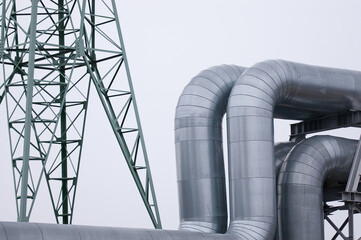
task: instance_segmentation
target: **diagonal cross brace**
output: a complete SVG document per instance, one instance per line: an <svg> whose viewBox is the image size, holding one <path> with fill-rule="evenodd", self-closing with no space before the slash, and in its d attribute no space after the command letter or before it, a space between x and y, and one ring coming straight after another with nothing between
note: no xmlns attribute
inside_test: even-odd
<svg viewBox="0 0 361 240"><path fill-rule="evenodd" d="M357 192L358 187L360 183L361 169L361 135L360 137L356 151L354 157L353 163L349 176L345 191L348 192Z"/></svg>

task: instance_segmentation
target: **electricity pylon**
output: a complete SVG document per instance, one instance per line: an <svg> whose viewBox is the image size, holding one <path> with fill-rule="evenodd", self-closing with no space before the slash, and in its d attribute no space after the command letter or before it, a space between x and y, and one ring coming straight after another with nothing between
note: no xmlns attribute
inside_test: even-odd
<svg viewBox="0 0 361 240"><path fill-rule="evenodd" d="M38 191L41 178L45 176L57 222L68 224L72 222L82 148L89 95L89 89L92 82L100 99L113 131L147 210L155 228L161 228L161 224L142 131L118 17L115 0L1 0L1 34L0 51L1 75L4 81L0 86L0 102L6 102L18 221L28 221L31 214Z"/></svg>

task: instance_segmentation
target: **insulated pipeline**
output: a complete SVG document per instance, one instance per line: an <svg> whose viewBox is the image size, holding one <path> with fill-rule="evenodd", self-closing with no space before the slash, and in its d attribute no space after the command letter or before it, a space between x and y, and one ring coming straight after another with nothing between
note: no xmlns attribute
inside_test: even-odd
<svg viewBox="0 0 361 240"><path fill-rule="evenodd" d="M278 181L279 234L281 240L317 240L324 239L323 208L323 193L324 185L336 185L347 182L357 144L358 141L335 137L327 136L316 136L305 140L300 143L291 151L281 169Z"/></svg>
<svg viewBox="0 0 361 240"><path fill-rule="evenodd" d="M361 73L352 71L312 66L279 60L272 60L259 63L248 69L244 72L233 88L228 103L227 118L230 190L230 225L228 233L241 239L273 239L277 225L276 186L274 167L274 140L273 117L288 119L306 119L327 114L342 112L352 109L361 110Z"/></svg>
<svg viewBox="0 0 361 240"><path fill-rule="evenodd" d="M290 141L288 142L280 142L275 144L275 173L276 177L279 176L279 172L282 165L287 155L296 144L296 142Z"/></svg>
<svg viewBox="0 0 361 240"><path fill-rule="evenodd" d="M210 68L201 72L193 78L183 91L179 99L176 110L175 123L175 138L176 154L180 217L180 229L194 231L213 233L224 233L227 228L227 204L222 139L222 120L227 108L228 97L235 83L241 75L245 68L233 65L223 65Z"/></svg>
<svg viewBox="0 0 361 240"><path fill-rule="evenodd" d="M59 226L39 224L0 223L0 236L5 236L9 239L44 239L79 239L86 240L139 239L183 240L187 239L266 240L274 239L277 224L275 156L273 121L274 117L286 119L305 119L352 110L361 110L361 73L347 70L319 67L279 60L272 60L259 63L243 72L243 68L232 66L215 67L203 72L186 87L178 103L175 124L177 168L181 222L179 231L114 228L96 228L73 226ZM221 130L221 121L224 111L227 105L227 137L228 141L230 222L226 233L227 215ZM223 80L228 87L227 91L219 85ZM209 86L197 86L201 82L208 82ZM230 83L238 79L233 88ZM227 95L232 88L227 104Z"/></svg>

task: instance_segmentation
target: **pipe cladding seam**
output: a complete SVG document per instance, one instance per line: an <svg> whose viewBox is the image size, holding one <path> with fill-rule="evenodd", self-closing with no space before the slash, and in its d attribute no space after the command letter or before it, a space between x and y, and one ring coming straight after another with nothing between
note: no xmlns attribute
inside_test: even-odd
<svg viewBox="0 0 361 240"><path fill-rule="evenodd" d="M347 182L348 176L352 163L358 141L335 137L327 136L316 136L305 140L298 144L290 153L282 166L278 181L278 202L279 222L278 226L280 235L279 240L286 240L290 239L295 240L315 240L324 239L323 208L323 191L324 185L328 181Z"/></svg>
<svg viewBox="0 0 361 240"><path fill-rule="evenodd" d="M305 119L352 110L361 110L361 73L347 70L319 67L279 60L270 60L259 63L244 71L235 84L228 99L227 114L230 208L230 224L226 234L210 233L208 232L223 232L226 225L226 212L224 171L221 130L221 121L224 111L222 107L227 105L227 96L221 101L216 100L225 92L218 84L227 79L236 79L244 69L234 66L215 67L201 73L202 77L195 77L190 85L186 87L178 103L175 122L177 166L181 222L179 231L69 226L59 226L39 224L37 230L33 230L34 234L40 230L44 240L80 239L85 240L139 239L182 240L188 239L227 240L274 240L277 222L276 192L273 118L294 119ZM12 223L3 223L8 239L22 240L18 234L33 232L25 230L34 224ZM193 115L189 113L191 108L198 109ZM210 85L198 87L202 82L208 82ZM203 160L203 155L210 156L211 160ZM52 236L44 234L47 232L54 232ZM68 238L63 238L64 232L68 234ZM24 238L30 240L40 238ZM224 104L215 104L224 101ZM78 235L74 234L75 228ZM207 94L211 97L206 99ZM197 231L187 231L182 229Z"/></svg>

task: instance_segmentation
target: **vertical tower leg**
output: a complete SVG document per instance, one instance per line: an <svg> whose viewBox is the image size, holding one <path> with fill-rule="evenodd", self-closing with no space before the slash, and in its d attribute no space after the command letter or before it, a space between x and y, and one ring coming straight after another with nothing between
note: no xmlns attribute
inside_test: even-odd
<svg viewBox="0 0 361 240"><path fill-rule="evenodd" d="M26 101L25 124L24 139L23 162L21 173L22 180L21 181L21 191L20 212L20 216L18 221L24 222L28 222L29 218L27 214L27 205L28 197L27 193L28 187L29 162L30 152L30 144L32 121L32 112L34 75L35 48L36 39L36 35L38 0L33 0L31 10L30 36L29 55L29 67L27 83Z"/></svg>
<svg viewBox="0 0 361 240"><path fill-rule="evenodd" d="M60 124L61 132L60 136L61 144L61 154L62 176L63 180L62 181L62 194L63 200L62 198L63 204L62 208L63 220L63 224L69 224L68 213L68 193L67 195L68 189L68 183L67 179L68 175L67 166L67 144L66 142L67 138L67 134L66 130L67 128L66 109L66 105L64 105L61 112ZM65 32L64 23L64 0L58 0L58 10L59 14L58 15L59 27L58 32L59 30L59 64L60 72L59 77L60 83L63 83L63 85L60 85L60 102L66 101L65 96L66 91L65 80L65 71L64 60L65 56L64 55L65 37L64 30Z"/></svg>
<svg viewBox="0 0 361 240"><path fill-rule="evenodd" d="M81 37L82 41L80 44L85 50L82 54L90 75L114 133L124 157L135 182L152 222L155 228L161 228L160 218L151 174L146 149L133 87L119 22L115 1L94 1L88 0L87 4L83 5L84 8L81 29ZM95 13L94 9L108 10L106 16Z"/></svg>
<svg viewBox="0 0 361 240"><path fill-rule="evenodd" d="M7 108L11 152L18 217L19 221L28 221L33 207L43 174L45 174L57 222L71 223L75 197L86 115L90 80L84 63L76 54L76 49L75 45L79 37L79 28L71 18L72 13L77 11L77 1L64 0L57 2L40 0L36 1L22 1L20 10L16 9L17 0L2 1L1 32L2 36L6 36L1 43L1 76L4 76L4 82L1 86L0 90L4 89L1 96L5 96ZM31 14L36 10L38 14Z"/></svg>

